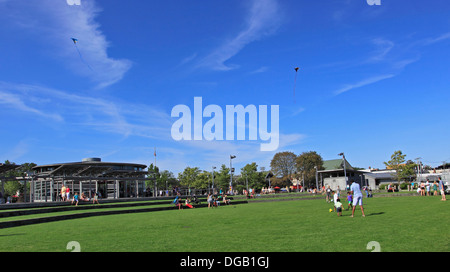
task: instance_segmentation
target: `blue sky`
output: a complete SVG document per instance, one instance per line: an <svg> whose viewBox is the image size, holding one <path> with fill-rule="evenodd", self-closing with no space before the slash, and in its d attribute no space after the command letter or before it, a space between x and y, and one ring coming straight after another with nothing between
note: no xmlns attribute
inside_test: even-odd
<svg viewBox="0 0 450 272"><path fill-rule="evenodd" d="M297 154L315 150L326 160L339 158L338 153L344 152L351 165L362 167L381 167L395 150L402 150L409 160L420 156L424 163L434 166L450 160L449 126L448 122L450 94L450 5L448 1L382 0L380 6L370 6L363 0L249 0L205 1L81 0L81 6L68 6L65 0L0 0L0 161L47 163L79 161L87 157L101 157L103 161L149 163L154 162L153 152L156 146L158 167L176 174L187 166L210 170L212 166L229 165L229 154L237 155L232 164L238 169L251 162L269 168L271 158L277 151L291 151ZM193 108L194 97L202 97L204 106L214 104L225 109L226 105L280 105L280 144L278 150L271 152L260 152L260 141L174 141L170 133L172 125L177 119L171 117L171 109L180 103ZM295 67L299 67L294 98ZM72 36L78 39L77 48L72 41Z"/></svg>

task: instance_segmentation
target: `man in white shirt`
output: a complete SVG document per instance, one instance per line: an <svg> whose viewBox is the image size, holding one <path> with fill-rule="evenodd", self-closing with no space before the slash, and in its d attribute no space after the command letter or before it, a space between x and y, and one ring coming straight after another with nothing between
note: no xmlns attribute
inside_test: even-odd
<svg viewBox="0 0 450 272"><path fill-rule="evenodd" d="M362 194L360 189L360 185L352 180L352 185L351 183L350 191L352 192L353 198L353 205L351 218L352 216L353 218L356 205L359 205L361 209L362 213L362 216L365 217L362 200Z"/></svg>
<svg viewBox="0 0 450 272"><path fill-rule="evenodd" d="M442 198L441 199L442 201L446 201L445 190L444 184L442 180L441 181L441 177L438 177L439 185L438 183L441 194Z"/></svg>

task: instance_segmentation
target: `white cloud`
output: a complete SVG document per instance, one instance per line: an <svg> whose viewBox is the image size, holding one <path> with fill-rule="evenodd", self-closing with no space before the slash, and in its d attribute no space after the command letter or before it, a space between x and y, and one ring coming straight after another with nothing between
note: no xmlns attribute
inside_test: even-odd
<svg viewBox="0 0 450 272"><path fill-rule="evenodd" d="M354 89L363 87L386 79L391 78L395 76L394 74L385 74L387 75L382 75L369 78L368 78L352 84L349 84L335 91L334 94L337 95L347 92Z"/></svg>
<svg viewBox="0 0 450 272"><path fill-rule="evenodd" d="M156 139L163 139L170 136L171 119L168 113L151 106L132 104L122 101L115 101L110 98L104 98L69 93L64 91L33 85L17 84L13 84L0 81L0 104L5 104L17 111L31 113L35 116L43 117L54 121L58 121L77 126L92 128L101 131L120 135L127 137L131 135Z"/></svg>
<svg viewBox="0 0 450 272"><path fill-rule="evenodd" d="M127 71L131 68L132 64L129 60L123 59L116 59L109 56L107 50L110 45L102 31L100 24L95 20L100 10L94 1L83 1L81 5L68 5L65 1L43 0L35 1L18 0L8 2L8 5L2 5L2 10L8 17L8 21L28 30L40 38L37 42L47 44L53 57L57 57L61 62L65 66L75 73L88 78L99 88L107 87L121 80ZM71 39L76 37L79 41L77 45L81 55L80 57Z"/></svg>
<svg viewBox="0 0 450 272"><path fill-rule="evenodd" d="M247 16L246 25L244 29L231 39L225 42L204 58L199 62L198 67L206 67L214 70L225 71L234 69L238 67L237 65L224 64L230 59L241 51L245 46L266 36L272 34L276 31L280 24L279 8L276 0L253 0L252 5Z"/></svg>
<svg viewBox="0 0 450 272"><path fill-rule="evenodd" d="M2 90L1 85L0 88L0 104L10 107L15 110L18 110L24 112L30 113L37 116L41 117L48 118L55 121L62 121L63 117L60 115L56 113L48 113L42 110L36 108L32 106L28 105L21 96L16 94L3 91Z"/></svg>
<svg viewBox="0 0 450 272"><path fill-rule="evenodd" d="M385 60L386 55L394 48L395 44L391 41L386 39L381 38L377 38L372 40L372 42L377 48L373 55L369 59L369 61L377 62L380 61Z"/></svg>

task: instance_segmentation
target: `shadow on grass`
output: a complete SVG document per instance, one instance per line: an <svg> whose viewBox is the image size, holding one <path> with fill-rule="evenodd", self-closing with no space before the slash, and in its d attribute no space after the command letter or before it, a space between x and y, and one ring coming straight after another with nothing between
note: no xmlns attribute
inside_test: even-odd
<svg viewBox="0 0 450 272"><path fill-rule="evenodd" d="M379 212L377 213L373 213L365 215L368 216L375 216L373 215L377 216L375 215L381 215L386 213L384 212Z"/></svg>

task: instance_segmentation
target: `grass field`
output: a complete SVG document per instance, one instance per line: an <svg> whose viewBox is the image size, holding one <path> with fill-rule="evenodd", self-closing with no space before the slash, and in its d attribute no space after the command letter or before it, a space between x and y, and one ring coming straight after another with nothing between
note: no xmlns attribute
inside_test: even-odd
<svg viewBox="0 0 450 272"><path fill-rule="evenodd" d="M383 197L364 199L366 218L361 217L361 212L357 206L354 219L350 217L351 212L344 210L342 218L327 210L333 206L321 199L294 201L270 201L220 207L215 209L202 208L130 214L101 216L9 228L0 229L0 252L67 252L66 246L71 240L79 243L83 252L256 252L369 252L367 246L370 241L378 242L382 252L450 252L450 201L440 201L440 197Z"/></svg>

